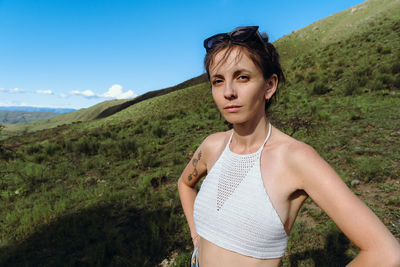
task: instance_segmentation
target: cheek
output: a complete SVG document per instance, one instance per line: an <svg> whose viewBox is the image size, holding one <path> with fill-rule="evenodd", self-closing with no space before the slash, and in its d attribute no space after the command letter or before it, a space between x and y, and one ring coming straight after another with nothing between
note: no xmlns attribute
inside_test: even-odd
<svg viewBox="0 0 400 267"><path fill-rule="evenodd" d="M219 92L218 90L212 89L212 96L214 101L217 105L218 106L220 102L220 99L221 95L220 97Z"/></svg>

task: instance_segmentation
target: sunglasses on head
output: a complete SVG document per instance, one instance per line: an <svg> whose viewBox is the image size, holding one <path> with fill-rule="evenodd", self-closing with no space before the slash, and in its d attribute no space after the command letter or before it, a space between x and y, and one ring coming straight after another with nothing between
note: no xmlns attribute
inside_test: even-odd
<svg viewBox="0 0 400 267"><path fill-rule="evenodd" d="M204 40L204 46L207 52L212 49L213 46L218 43L224 40L228 39L236 43L241 43L245 42L249 40L255 36L264 44L263 38L262 37L258 31L259 26L250 26L246 27L240 27L233 31L228 33L222 33L214 35Z"/></svg>

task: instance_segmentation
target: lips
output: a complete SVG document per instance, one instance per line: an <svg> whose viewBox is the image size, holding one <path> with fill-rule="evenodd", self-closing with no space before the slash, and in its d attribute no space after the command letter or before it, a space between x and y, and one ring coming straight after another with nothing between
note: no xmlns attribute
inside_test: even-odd
<svg viewBox="0 0 400 267"><path fill-rule="evenodd" d="M241 107L242 106L234 105L230 105L223 108L229 112L234 112L238 111Z"/></svg>

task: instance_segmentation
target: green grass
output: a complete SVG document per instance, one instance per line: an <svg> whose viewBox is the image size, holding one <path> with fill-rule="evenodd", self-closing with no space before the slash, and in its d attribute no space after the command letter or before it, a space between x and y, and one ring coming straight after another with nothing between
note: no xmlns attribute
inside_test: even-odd
<svg viewBox="0 0 400 267"><path fill-rule="evenodd" d="M90 120L90 116L78 123L74 114L74 123L0 140L0 265L14 266L27 265L100 265L155 266L174 254L175 266L187 266L192 249L189 231L180 205L176 183L191 154L208 134L228 129L215 107L207 82L137 103L109 117L98 120ZM354 178L360 180L361 184L352 188L376 213L396 237L400 239L399 200L400 154L399 150L400 108L399 72L400 46L400 22L393 14L399 14L399 4L395 1L384 1L378 8L377 1L366 1L368 7L352 13L348 11L331 16L276 42L282 54L288 81L271 112L272 123L280 129L300 140L310 144L331 164L349 186ZM338 230L336 226L311 201L307 201L299 213L299 217L293 229L282 266L340 266L352 259L358 251ZM310 33L317 24L317 40L312 40ZM306 43L314 49L305 49ZM303 33L304 42L298 40Z"/></svg>

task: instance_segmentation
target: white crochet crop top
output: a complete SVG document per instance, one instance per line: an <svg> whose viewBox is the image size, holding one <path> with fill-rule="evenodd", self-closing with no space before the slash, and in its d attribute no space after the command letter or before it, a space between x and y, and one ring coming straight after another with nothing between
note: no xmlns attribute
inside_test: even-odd
<svg viewBox="0 0 400 267"><path fill-rule="evenodd" d="M194 220L197 233L203 238L223 248L248 256L261 259L276 258L282 257L286 249L288 238L281 220L273 206L265 189L261 174L260 163L261 152L271 133L271 124L269 124L268 134L262 146L254 153L242 155L232 152L229 147L232 138L233 132L224 150L204 180L194 202Z"/></svg>

